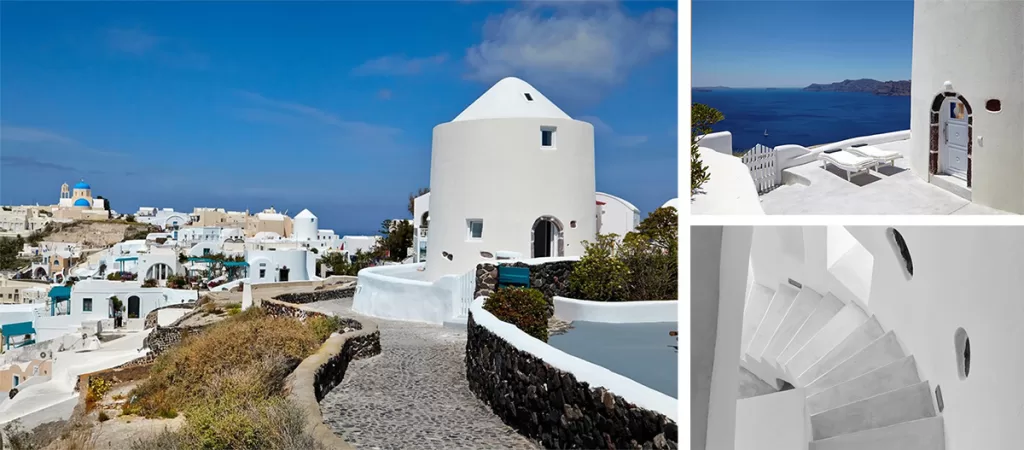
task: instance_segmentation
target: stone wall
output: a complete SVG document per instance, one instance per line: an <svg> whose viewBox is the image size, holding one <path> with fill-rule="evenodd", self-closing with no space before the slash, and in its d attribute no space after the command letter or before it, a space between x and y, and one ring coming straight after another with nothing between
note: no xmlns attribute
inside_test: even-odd
<svg viewBox="0 0 1024 450"><path fill-rule="evenodd" d="M188 327L177 327L173 326L167 327L161 327L157 326L144 340L143 345L150 349L152 355L157 356L161 354L168 349L179 344L183 338L191 334L201 332L206 326Z"/></svg>
<svg viewBox="0 0 1024 450"><path fill-rule="evenodd" d="M158 311L164 309L178 308L185 309L192 309L196 306L196 302L187 303L170 305L154 309L145 317L144 325L144 329L155 328L158 324Z"/></svg>
<svg viewBox="0 0 1024 450"><path fill-rule="evenodd" d="M327 394L343 380L350 361L376 355L381 352L379 331L376 324L367 320L362 323L349 319L345 319L351 326L345 333L332 335L316 353L305 359L285 381L287 396L301 408L306 418L306 429L324 448L339 449L352 449L353 447L336 434L324 423L319 403ZM267 301L265 306L274 301Z"/></svg>
<svg viewBox="0 0 1024 450"><path fill-rule="evenodd" d="M553 297L558 296L570 297L569 278L576 261L558 261L532 265L521 262L502 264L514 267L527 267L530 271L530 287L540 290L544 295L549 305L549 316L554 312ZM476 287L474 298L491 295L497 289L498 273L496 264L483 263L477 265L476 280Z"/></svg>
<svg viewBox="0 0 1024 450"><path fill-rule="evenodd" d="M329 300L333 300L353 297L355 292L355 287L351 287L342 289L316 290L311 292L291 293L282 294L274 297L275 300L295 304L303 304Z"/></svg>
<svg viewBox="0 0 1024 450"><path fill-rule="evenodd" d="M640 408L603 388L592 389L586 382L579 382L572 374L556 369L530 354L519 350L483 327L476 324L470 312L467 329L466 369L470 390L507 424L526 436L539 441L544 448L677 449L678 435L677 425L662 414Z"/></svg>

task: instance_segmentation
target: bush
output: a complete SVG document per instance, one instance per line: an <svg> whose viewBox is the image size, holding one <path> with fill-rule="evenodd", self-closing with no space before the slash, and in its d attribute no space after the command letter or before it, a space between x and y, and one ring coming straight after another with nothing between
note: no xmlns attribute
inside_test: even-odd
<svg viewBox="0 0 1024 450"><path fill-rule="evenodd" d="M102 423L103 422L107 421L111 418L103 411L102 411L98 413L98 421Z"/></svg>
<svg viewBox="0 0 1024 450"><path fill-rule="evenodd" d="M155 279L150 278L152 279L147 279L142 283L142 287L147 288L153 288L158 287L158 281Z"/></svg>
<svg viewBox="0 0 1024 450"><path fill-rule="evenodd" d="M619 250L619 257L629 270L629 279L626 295L628 300L678 300L678 217L675 208L668 207L655 210L638 226L636 231L627 234Z"/></svg>
<svg viewBox="0 0 1024 450"><path fill-rule="evenodd" d="M339 318L332 316L316 316L311 318L307 319L306 324L311 330L320 342L324 342L330 337L332 333L338 332L341 328L341 321Z"/></svg>
<svg viewBox="0 0 1024 450"><path fill-rule="evenodd" d="M621 261L616 258L615 249L618 236L614 234L598 235L595 242L583 241L585 252L583 257L575 265L569 277L569 287L573 296L581 299L597 301L618 301L625 300L629 273L627 266Z"/></svg>
<svg viewBox="0 0 1024 450"><path fill-rule="evenodd" d="M514 287L499 289L484 302L484 309L491 313L504 322L514 325L528 334L546 343L548 339L548 303L541 291L534 289Z"/></svg>
<svg viewBox="0 0 1024 450"><path fill-rule="evenodd" d="M701 161L698 150L699 146L699 142L703 136L712 132L712 125L724 119L724 115L717 110L709 106L695 103L691 107L691 197L696 194L702 185L711 179L707 166Z"/></svg>

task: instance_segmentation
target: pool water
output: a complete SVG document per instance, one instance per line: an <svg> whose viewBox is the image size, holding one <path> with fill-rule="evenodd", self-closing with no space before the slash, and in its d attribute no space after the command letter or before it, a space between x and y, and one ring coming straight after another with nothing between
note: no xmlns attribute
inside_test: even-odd
<svg viewBox="0 0 1024 450"><path fill-rule="evenodd" d="M677 398L678 384L678 357L676 337L670 336L669 332L678 330L678 322L667 322L624 324L601 323L576 321L565 334L551 336L548 343L559 350L603 367L671 397Z"/></svg>

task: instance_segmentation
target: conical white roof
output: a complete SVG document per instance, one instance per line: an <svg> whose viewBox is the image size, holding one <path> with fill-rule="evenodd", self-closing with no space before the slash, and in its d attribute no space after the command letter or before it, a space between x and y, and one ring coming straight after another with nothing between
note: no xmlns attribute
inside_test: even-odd
<svg viewBox="0 0 1024 450"><path fill-rule="evenodd" d="M456 117L453 121L460 121L503 118L551 118L572 120L569 116L527 82L515 77L508 77L499 81Z"/></svg>
<svg viewBox="0 0 1024 450"><path fill-rule="evenodd" d="M316 217L312 212L307 209L305 209L295 216L295 219L312 218L316 218Z"/></svg>

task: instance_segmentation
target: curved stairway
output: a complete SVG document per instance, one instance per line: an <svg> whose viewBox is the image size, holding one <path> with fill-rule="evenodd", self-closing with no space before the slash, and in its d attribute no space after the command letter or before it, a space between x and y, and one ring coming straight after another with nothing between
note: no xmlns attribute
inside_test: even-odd
<svg viewBox="0 0 1024 450"><path fill-rule="evenodd" d="M928 381L921 381L913 355L905 354L893 331L885 331L875 318L854 304L846 304L831 294L820 294L808 288L782 284L773 289L755 283L749 292L744 311L742 337L742 365L769 384L782 389L786 383L805 390L810 429L810 450L944 450L944 431L942 417L937 415Z"/></svg>

